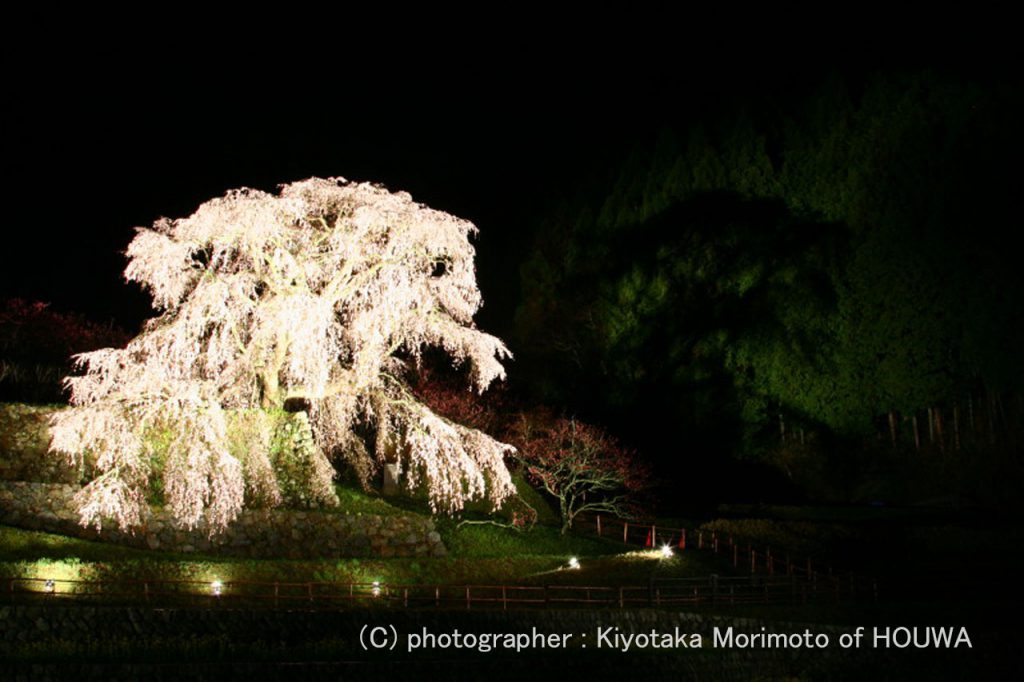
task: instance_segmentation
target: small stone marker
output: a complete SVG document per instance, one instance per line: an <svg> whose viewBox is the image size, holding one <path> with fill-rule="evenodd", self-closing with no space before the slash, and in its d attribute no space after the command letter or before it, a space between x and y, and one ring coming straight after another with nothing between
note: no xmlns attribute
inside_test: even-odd
<svg viewBox="0 0 1024 682"><path fill-rule="evenodd" d="M383 484L382 491L385 496L394 496L399 494L400 474L400 465L397 463L386 463L383 468Z"/></svg>

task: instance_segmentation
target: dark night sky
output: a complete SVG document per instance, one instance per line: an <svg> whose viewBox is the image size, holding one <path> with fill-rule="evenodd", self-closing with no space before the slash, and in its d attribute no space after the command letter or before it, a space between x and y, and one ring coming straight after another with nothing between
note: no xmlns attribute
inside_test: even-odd
<svg viewBox="0 0 1024 682"><path fill-rule="evenodd" d="M145 312L146 300L135 287L120 283L124 249L135 225L148 225L158 216L184 217L203 201L240 185L272 190L276 184L314 175L341 175L410 191L417 200L474 220L481 227L479 269L488 300L507 311L514 301L515 257L529 244L527 218L585 165L621 147L627 126L587 83L530 93L530 82L480 80L470 74L455 78L429 76L394 85L368 78L365 87L348 86L338 94L256 74L220 83L203 69L165 70L139 81L118 61L96 60L51 71L15 71L16 107L5 112L9 196L18 200L4 230L18 237L20 258L10 259L2 274L2 293L53 302L57 306L132 322Z"/></svg>
<svg viewBox="0 0 1024 682"><path fill-rule="evenodd" d="M731 102L761 93L801 93L833 69L859 74L879 66L879 58L852 66L850 58L810 59L798 53L781 61L734 53L731 59L669 49L658 54L580 53L543 66L497 67L468 54L434 61L413 54L381 60L329 62L316 69L282 68L269 59L149 60L145 52L89 47L61 52L59 60L40 62L35 55L8 47L4 62L7 104L2 110L6 205L1 221L9 246L0 277L0 294L50 302L58 309L78 311L98 320L114 319L131 329L148 313L148 297L121 280L124 250L136 225L148 225L159 216L184 217L205 200L242 185L270 190L277 184L315 175L378 181L395 190L407 190L419 201L473 220L479 226L478 273L486 304L478 319L488 331L507 333L518 292L518 264L531 243L535 216L594 170L611 165L636 141L655 134L659 128L729 108Z"/></svg>
<svg viewBox="0 0 1024 682"><path fill-rule="evenodd" d="M549 76L545 80L464 73L423 74L400 83L365 78L366 84L334 93L255 74L221 82L202 69L166 69L139 80L121 61L97 59L51 71L15 71L16 106L5 113L9 197L19 198L4 230L17 236L20 258L10 259L2 274L2 293L52 302L55 306L132 324L146 313L146 299L135 286L121 283L122 252L136 225L148 225L158 216L185 217L201 202L241 185L271 190L276 184L315 175L341 175L410 191L417 200L475 221L479 225L478 270L489 312L511 313L518 284L517 261L530 242L532 216L596 163L616 158L632 138L648 134L669 111L650 100L666 94L640 88L623 101L627 83ZM684 83L685 89L708 87L708 83Z"/></svg>

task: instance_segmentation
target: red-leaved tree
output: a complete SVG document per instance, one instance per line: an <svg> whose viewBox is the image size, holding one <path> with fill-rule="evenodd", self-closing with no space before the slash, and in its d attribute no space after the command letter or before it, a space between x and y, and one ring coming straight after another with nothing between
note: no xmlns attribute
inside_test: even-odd
<svg viewBox="0 0 1024 682"><path fill-rule="evenodd" d="M523 464L530 480L558 500L563 534L569 530L578 516L586 512L602 512L620 516L632 516L636 513L637 494L648 486L649 470L635 457L635 452L622 446L612 437L596 426L539 411L521 415L509 439L517 448L516 458Z"/></svg>

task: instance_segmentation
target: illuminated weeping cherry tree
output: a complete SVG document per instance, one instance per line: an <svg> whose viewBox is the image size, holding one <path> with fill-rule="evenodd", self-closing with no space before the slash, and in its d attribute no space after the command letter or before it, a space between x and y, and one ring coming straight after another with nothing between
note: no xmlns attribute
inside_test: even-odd
<svg viewBox="0 0 1024 682"><path fill-rule="evenodd" d="M500 360L511 355L501 340L475 329L472 319L481 304L469 236L477 229L469 222L415 203L407 193L392 193L379 186L316 178L282 186L278 196L244 188L208 202L186 219L157 221L152 228L140 228L129 246L126 279L145 285L160 312L125 349L104 349L76 356L84 375L67 378L72 407L53 417L51 448L77 461L90 452L97 475L77 498L83 525L112 518L123 528L140 524L152 476L161 475L166 502L179 522L191 528L205 518L213 530L226 526L251 498L279 504L282 495L270 459L274 431L266 414L297 403L307 412L315 444L308 486L309 500L333 502L331 454L340 453L365 482L385 456L403 456L409 487L425 486L433 511L454 512L469 499L488 497L496 506L514 492L503 458L514 448L435 414L410 394L403 377L409 362L417 362L424 347L441 347L456 364L467 363L478 392L505 374ZM231 454L229 431L238 423L246 425L244 454ZM155 458L149 432L165 432L165 456Z"/></svg>

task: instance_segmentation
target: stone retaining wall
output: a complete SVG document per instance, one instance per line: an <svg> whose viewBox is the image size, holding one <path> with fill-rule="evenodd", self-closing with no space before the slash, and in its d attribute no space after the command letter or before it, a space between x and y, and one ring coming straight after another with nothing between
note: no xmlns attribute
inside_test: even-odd
<svg viewBox="0 0 1024 682"><path fill-rule="evenodd" d="M720 680L1011 679L1010 664L1016 662L1009 638L1002 642L978 630L974 649L893 650L839 647L838 635L854 628L790 623L762 619L652 610L623 610L425 611L386 608L330 610L160 609L123 607L0 605L0 678L53 679L229 679L245 675L247 679L411 680L424 679ZM532 635L535 630L567 642L567 648L549 648L534 641L520 652L497 649L478 651L438 647L408 654L404 636L411 633L508 633ZM746 633L798 633L807 630L828 635L832 642L827 648L713 648L711 633L714 627ZM615 628L625 636L646 633L701 633L704 637L704 648L606 649L598 645L598 628ZM399 646L378 651L362 649L360 632L398 633ZM12 658L34 652L38 663L15 663ZM194 648L202 641L224 644L214 650ZM53 653L65 652L64 663L55 663Z"/></svg>
<svg viewBox="0 0 1024 682"><path fill-rule="evenodd" d="M101 531L79 525L73 502L74 495L80 488L74 485L0 481L0 524L106 541L139 548L252 557L303 558L339 557L390 557L443 556L447 551L431 519L414 516L351 515L317 511L245 510L225 531L211 538L203 526L190 531L176 527L169 512L151 509L145 516L143 526L134 533L124 533L106 525Z"/></svg>
<svg viewBox="0 0 1024 682"><path fill-rule="evenodd" d="M0 480L45 482L74 484L82 482L83 471L80 466L72 466L67 459L48 452L50 437L48 422L49 417L60 408L56 406L45 406L14 403L0 403Z"/></svg>

